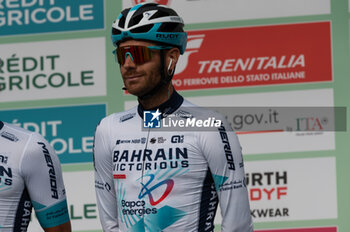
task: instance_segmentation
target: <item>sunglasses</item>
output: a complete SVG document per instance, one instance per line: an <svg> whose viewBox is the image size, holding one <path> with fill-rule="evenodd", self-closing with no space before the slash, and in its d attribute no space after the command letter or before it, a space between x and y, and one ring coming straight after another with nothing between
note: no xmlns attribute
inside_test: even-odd
<svg viewBox="0 0 350 232"><path fill-rule="evenodd" d="M159 50L170 49L173 47L167 46L125 46L123 47L119 47L114 51L113 52L116 56L117 61L120 65L124 65L125 62L127 58L129 55L131 59L136 65L140 65L145 63L151 60L152 58L152 50Z"/></svg>

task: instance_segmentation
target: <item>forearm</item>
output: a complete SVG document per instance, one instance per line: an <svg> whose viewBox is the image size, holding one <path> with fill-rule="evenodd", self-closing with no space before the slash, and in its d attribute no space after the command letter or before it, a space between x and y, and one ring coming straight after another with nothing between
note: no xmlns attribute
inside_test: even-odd
<svg viewBox="0 0 350 232"><path fill-rule="evenodd" d="M70 221L67 222L58 226L53 227L49 228L44 228L44 231L47 232L69 232L73 231L71 229L71 225Z"/></svg>

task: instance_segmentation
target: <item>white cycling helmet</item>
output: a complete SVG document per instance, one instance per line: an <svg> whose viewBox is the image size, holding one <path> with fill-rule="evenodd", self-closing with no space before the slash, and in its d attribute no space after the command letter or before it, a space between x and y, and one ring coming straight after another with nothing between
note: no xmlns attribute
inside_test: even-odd
<svg viewBox="0 0 350 232"><path fill-rule="evenodd" d="M185 52L187 41L187 33L183 31L184 23L181 17L172 9L166 6L153 3L143 3L127 9L123 10L117 20L113 23L111 36L113 45L117 47L121 41L131 39L146 40L178 47L181 55Z"/></svg>

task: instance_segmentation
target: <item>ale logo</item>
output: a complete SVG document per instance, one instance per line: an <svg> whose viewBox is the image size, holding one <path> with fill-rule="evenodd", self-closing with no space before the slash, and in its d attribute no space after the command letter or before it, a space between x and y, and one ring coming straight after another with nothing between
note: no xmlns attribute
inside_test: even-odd
<svg viewBox="0 0 350 232"><path fill-rule="evenodd" d="M186 68L188 64L189 58L193 53L197 53L202 45L205 35L203 34L199 34L197 35L192 35L188 36L187 43L186 51L185 52L179 60L176 68L175 75L180 73L184 71Z"/></svg>
<svg viewBox="0 0 350 232"><path fill-rule="evenodd" d="M133 4L136 5L142 3L150 2L159 4L164 5L170 5L170 0L152 0L154 1L150 0L133 0Z"/></svg>

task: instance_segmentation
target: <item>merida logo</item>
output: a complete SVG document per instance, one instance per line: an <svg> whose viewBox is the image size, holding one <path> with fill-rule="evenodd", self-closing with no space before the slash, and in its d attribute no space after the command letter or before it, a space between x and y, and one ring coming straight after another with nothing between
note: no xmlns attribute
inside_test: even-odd
<svg viewBox="0 0 350 232"><path fill-rule="evenodd" d="M226 132L226 130L224 126L222 126L218 129L219 131L222 142L224 146L224 150L225 154L227 160L228 168L229 169L234 171L235 170L235 166L233 157L229 141L228 136Z"/></svg>
<svg viewBox="0 0 350 232"><path fill-rule="evenodd" d="M42 142L38 142L39 145L41 145L42 149L45 159L47 166L49 169L50 185L52 194L51 197L57 199L58 199L57 181L56 176L56 175L52 159L51 158L50 154L47 148L46 149L46 144Z"/></svg>

